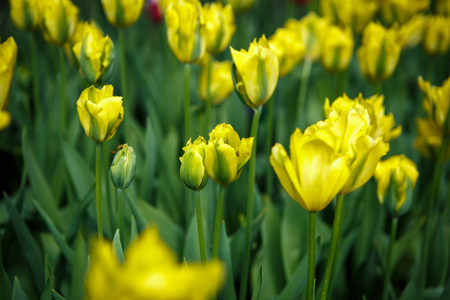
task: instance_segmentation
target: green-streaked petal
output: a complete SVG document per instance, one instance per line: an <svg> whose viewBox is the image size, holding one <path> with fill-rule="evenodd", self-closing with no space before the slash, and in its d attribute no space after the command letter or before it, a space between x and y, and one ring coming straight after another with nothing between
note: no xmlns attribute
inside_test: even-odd
<svg viewBox="0 0 450 300"><path fill-rule="evenodd" d="M238 165L236 169L241 170L246 163L247 163L251 156L252 152L254 137L249 137L251 138L243 138L240 142L239 154L238 161Z"/></svg>
<svg viewBox="0 0 450 300"><path fill-rule="evenodd" d="M210 142L206 148L205 155L205 165L208 175L215 181L224 186L228 185L234 181L237 177L237 158L235 150L231 146L224 143L223 140L218 139Z"/></svg>
<svg viewBox="0 0 450 300"><path fill-rule="evenodd" d="M181 164L180 172L180 176L184 184L189 188L194 190L198 190L202 185L204 177L206 171L203 162L203 158L198 152L191 148L185 152L185 153L181 159L182 163Z"/></svg>

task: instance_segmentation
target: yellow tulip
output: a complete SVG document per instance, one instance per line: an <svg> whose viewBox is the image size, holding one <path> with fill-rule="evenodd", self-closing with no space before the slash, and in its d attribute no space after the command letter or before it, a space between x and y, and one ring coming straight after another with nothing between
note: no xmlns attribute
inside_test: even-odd
<svg viewBox="0 0 450 300"><path fill-rule="evenodd" d="M416 166L414 162L403 155L395 155L379 163L375 171L374 176L377 182L377 196L381 205L383 205L390 215L394 217L399 217L408 211L411 205L412 199L412 191L414 188L419 174Z"/></svg>
<svg viewBox="0 0 450 300"><path fill-rule="evenodd" d="M321 0L320 5L322 15L333 22L342 26L351 27L356 34L361 33L368 23L373 20L378 10L378 1L374 0L348 0L344 1L336 0Z"/></svg>
<svg viewBox="0 0 450 300"><path fill-rule="evenodd" d="M223 6L221 2L214 2L212 3L206 3L203 9L205 22L206 48L209 53L213 55L216 55L222 52L229 44L236 29L233 10L230 4Z"/></svg>
<svg viewBox="0 0 450 300"><path fill-rule="evenodd" d="M353 34L350 27L343 29L337 26L331 25L328 28L328 34L323 37L321 46L322 50L320 55L322 65L327 71L333 73L340 72L348 68L352 58L354 45Z"/></svg>
<svg viewBox="0 0 450 300"><path fill-rule="evenodd" d="M383 81L392 75L397 65L400 56L401 48L397 28L387 29L378 23L371 22L366 28L363 34L361 47L357 51L357 55L361 71L365 78L372 83Z"/></svg>
<svg viewBox="0 0 450 300"><path fill-rule="evenodd" d="M109 85L105 85L101 90L92 86L83 90L77 102L77 110L81 124L87 136L98 143L111 139L114 135L124 116L123 104L122 97L113 96L113 86Z"/></svg>
<svg viewBox="0 0 450 300"><path fill-rule="evenodd" d="M400 37L401 43L402 48L412 48L416 46L421 43L423 39L426 22L426 17L423 15L417 14L408 21L402 25L400 27L398 32Z"/></svg>
<svg viewBox="0 0 450 300"><path fill-rule="evenodd" d="M11 119L10 113L7 111L0 111L0 131L7 127L10 123Z"/></svg>
<svg viewBox="0 0 450 300"><path fill-rule="evenodd" d="M279 67L277 58L271 49L264 35L257 41L256 37L251 44L248 51L241 49L241 51L237 51L230 47L232 56L234 63L232 73L234 80L235 88L242 101L248 106L254 109L262 105L268 101L272 95L276 87L279 75Z"/></svg>
<svg viewBox="0 0 450 300"><path fill-rule="evenodd" d="M416 120L417 126L417 137L415 141L415 146L425 157L432 158L436 158L440 149L442 145L443 139L445 135L444 133L444 129L437 124L434 119L428 118L419 118ZM448 160L450 157L450 148L448 145L443 153L444 160Z"/></svg>
<svg viewBox="0 0 450 300"><path fill-rule="evenodd" d="M345 157L336 153L332 147L317 137L302 134L298 127L290 138L290 158L283 146L277 143L272 148L270 158L270 162L282 185L291 198L298 203L306 210L310 212L316 212L325 208L340 191L349 177L350 171L347 165Z"/></svg>
<svg viewBox="0 0 450 300"><path fill-rule="evenodd" d="M110 167L110 177L112 182L116 188L123 190L129 187L133 180L135 175L136 167L136 156L135 152L133 148L127 144L122 144L117 152L114 157Z"/></svg>
<svg viewBox="0 0 450 300"><path fill-rule="evenodd" d="M430 5L430 0L382 0L381 3L380 9L382 17L385 22L390 25L396 22L400 24L403 24L413 17L413 16L428 10Z"/></svg>
<svg viewBox="0 0 450 300"><path fill-rule="evenodd" d="M450 17L450 1L448 0L438 0L437 4L436 5L436 9L438 14L443 15L449 17Z"/></svg>
<svg viewBox="0 0 450 300"><path fill-rule="evenodd" d="M207 145L206 140L200 136L192 143L190 138L185 147L183 147L184 155L180 159L181 164L180 171L180 177L185 186L193 190L199 190L203 189L206 185L208 181L208 177L205 166L205 150Z"/></svg>
<svg viewBox="0 0 450 300"><path fill-rule="evenodd" d="M103 239L94 240L91 245L90 264L85 283L86 287L87 299L161 299L184 300L204 300L211 299L219 290L223 284L225 272L224 265L218 261L212 261L202 264L196 263L180 264L175 254L164 242L160 237L155 227L149 227L142 232L137 239L132 242L125 252L125 262L120 265L113 251L112 243Z"/></svg>
<svg viewBox="0 0 450 300"><path fill-rule="evenodd" d="M206 44L205 37L205 26L201 3L197 0L180 0L176 2L170 3L165 12L165 16L167 28L168 41L172 51L178 60L184 63L190 63L201 59L205 51Z"/></svg>
<svg viewBox="0 0 450 300"><path fill-rule="evenodd" d="M230 4L231 4L234 11L236 12L240 12L245 11L252 7L255 1L256 0L225 0L225 3Z"/></svg>
<svg viewBox="0 0 450 300"><path fill-rule="evenodd" d="M92 30L88 29L81 41L80 41L73 46L73 51L77 59L81 74L89 83L98 86L106 76L113 59L114 59L114 45L109 36L104 36L102 32L96 27L91 25Z"/></svg>
<svg viewBox="0 0 450 300"><path fill-rule="evenodd" d="M418 79L419 86L420 88L426 96L423 101L423 105L429 117L435 121L439 127L443 128L443 130L450 133L450 121L449 117L450 99L450 77L445 80L442 86L438 87L437 86L433 86L428 82L423 80L420 76Z"/></svg>
<svg viewBox="0 0 450 300"><path fill-rule="evenodd" d="M305 46L302 39L301 32L298 30L283 28L278 28L275 32L268 40L271 49L275 54L278 60L280 77L287 75L303 58L305 53Z"/></svg>
<svg viewBox="0 0 450 300"><path fill-rule="evenodd" d="M428 16L426 23L423 42L423 45L426 52L431 55L444 55L449 50L450 46L450 17L445 17L437 15L435 16Z"/></svg>
<svg viewBox="0 0 450 300"><path fill-rule="evenodd" d="M111 24L118 27L127 27L133 25L139 18L143 8L144 0L101 0L102 6L108 21Z"/></svg>
<svg viewBox="0 0 450 300"><path fill-rule="evenodd" d="M61 46L69 40L75 29L78 19L79 9L69 0L39 0L39 8L42 14L42 18L41 27L44 38L50 43L56 45Z"/></svg>
<svg viewBox="0 0 450 300"><path fill-rule="evenodd" d="M14 70L17 54L17 46L15 41L13 37L9 37L6 41L0 44L0 111L6 110L9 100L10 89L13 76Z"/></svg>
<svg viewBox="0 0 450 300"><path fill-rule="evenodd" d="M38 8L38 0L9 0L10 5L11 9L10 13L12 21L17 27L23 30L34 30L40 24L41 20L41 14Z"/></svg>
<svg viewBox="0 0 450 300"><path fill-rule="evenodd" d="M213 61L211 66L210 83L210 100L212 104L217 105L223 102L230 94L234 88L231 73L231 67L232 65L230 61L218 62L220 61ZM201 73L199 81L199 95L202 101L206 101L207 97L208 75L208 62L205 63L207 65L203 64Z"/></svg>
<svg viewBox="0 0 450 300"><path fill-rule="evenodd" d="M209 139L208 144L205 150L205 162L206 170L210 178L223 186L227 186L236 180L242 172L244 166L250 158L253 145L253 137L240 139L238 134L230 124L218 124L209 135Z"/></svg>
<svg viewBox="0 0 450 300"><path fill-rule="evenodd" d="M331 105L329 99L327 98L324 105L324 112L327 117L333 110L342 113L353 108L360 112L366 110L370 119L370 125L368 131L368 135L373 138L382 137L385 142L391 141L399 136L402 131L402 126L397 126L394 130L395 123L394 118L392 113L385 115L385 107L383 106L384 96L380 95L375 95L367 99L365 99L361 93L354 99L349 98L345 93L342 97L337 98Z"/></svg>

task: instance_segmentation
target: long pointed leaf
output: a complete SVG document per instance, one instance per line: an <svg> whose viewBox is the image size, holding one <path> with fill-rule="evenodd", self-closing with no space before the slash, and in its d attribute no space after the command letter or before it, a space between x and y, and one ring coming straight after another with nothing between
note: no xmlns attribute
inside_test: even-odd
<svg viewBox="0 0 450 300"><path fill-rule="evenodd" d="M221 293L218 298L225 300L233 300L237 299L236 294L234 283L233 274L233 269L231 253L229 244L229 240L227 235L225 223L222 221L220 234L219 241L219 257L223 260L226 265L227 271L226 276L226 280L225 285Z"/></svg>
<svg viewBox="0 0 450 300"><path fill-rule="evenodd" d="M29 300L29 298L24 290L17 277L15 277L14 280L14 282L12 296L11 300Z"/></svg>
<svg viewBox="0 0 450 300"><path fill-rule="evenodd" d="M76 300L80 300L84 298L84 287L83 289L84 284L85 274L87 262L87 254L86 243L83 237L79 231L74 243L73 261L72 270L71 293L70 299Z"/></svg>
<svg viewBox="0 0 450 300"><path fill-rule="evenodd" d="M263 266L261 265L257 280L255 284L251 300L258 300L261 298L263 283Z"/></svg>

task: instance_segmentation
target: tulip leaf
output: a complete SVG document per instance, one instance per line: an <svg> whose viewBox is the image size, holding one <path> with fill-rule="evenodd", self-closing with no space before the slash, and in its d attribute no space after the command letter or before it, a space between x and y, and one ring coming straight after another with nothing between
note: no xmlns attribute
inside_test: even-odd
<svg viewBox="0 0 450 300"><path fill-rule="evenodd" d="M443 291L439 300L447 300L448 296L449 294L450 296L450 277L446 285L445 286L444 291Z"/></svg>
<svg viewBox="0 0 450 300"><path fill-rule="evenodd" d="M144 161L141 172L142 176L140 177L147 182L154 183L154 177L156 168L158 149L158 145L155 130L149 118L147 118L146 123L146 129L144 135L144 155L145 153ZM152 184L146 184L141 184L140 194L143 199L149 199L152 191Z"/></svg>
<svg viewBox="0 0 450 300"><path fill-rule="evenodd" d="M72 273L71 290L70 299L79 300L84 299L84 288L79 288L84 286L85 275L86 271L87 259L88 259L87 254L86 243L81 233L79 231L74 242L73 260L72 269Z"/></svg>
<svg viewBox="0 0 450 300"><path fill-rule="evenodd" d="M122 264L125 262L124 255L120 239L120 234L119 229L117 229L114 235L112 246L113 246L113 250L120 264Z"/></svg>
<svg viewBox="0 0 450 300"><path fill-rule="evenodd" d="M224 287L221 292L217 299L229 300L233 300L237 299L236 294L234 283L233 274L233 269L231 253L230 249L230 245L226 230L225 222L222 221L220 232L219 243L219 252L218 254L219 258L223 260L226 266L226 279Z"/></svg>
<svg viewBox="0 0 450 300"><path fill-rule="evenodd" d="M94 192L95 186L92 186L92 187L86 194L85 198L80 200L80 202L76 204L74 212L72 213L73 217L68 228L66 235L66 240L70 240L76 235L79 225L83 218L82 217L89 204L93 203L92 202L92 198L91 196Z"/></svg>
<svg viewBox="0 0 450 300"><path fill-rule="evenodd" d="M253 288L253 293L251 299L252 300L259 300L261 297L263 285L263 267L261 264L260 269L258 275L258 277L254 287Z"/></svg>
<svg viewBox="0 0 450 300"><path fill-rule="evenodd" d="M131 221L130 219L131 224L130 241L129 239L128 245L130 244L137 238L138 234L137 226L135 217L133 216L135 215L131 215Z"/></svg>
<svg viewBox="0 0 450 300"><path fill-rule="evenodd" d="M3 241L2 235L0 233L0 300L4 300L11 299L12 291L12 286L10 281L4 268L3 261L3 251L2 247Z"/></svg>
<svg viewBox="0 0 450 300"><path fill-rule="evenodd" d="M418 273L415 273L413 277L407 285L400 298L400 300L410 300L417 299L417 296L419 292L420 281L419 283L420 277Z"/></svg>
<svg viewBox="0 0 450 300"><path fill-rule="evenodd" d="M52 290L54 282L54 278L49 266L48 261L48 257L46 253L45 260L45 284L44 289L41 295L40 300L50 300L52 295Z"/></svg>
<svg viewBox="0 0 450 300"><path fill-rule="evenodd" d="M57 300L66 300L65 298L56 291L54 290L52 290L53 297Z"/></svg>
<svg viewBox="0 0 450 300"><path fill-rule="evenodd" d="M29 300L29 298L23 288L18 278L16 277L15 276L14 281L12 295L11 299L14 300Z"/></svg>
<svg viewBox="0 0 450 300"><path fill-rule="evenodd" d="M195 215L194 214L190 221L188 227L184 244L183 255L184 258L188 261L195 261L197 262L201 260L200 257L199 239L198 234L197 224Z"/></svg>

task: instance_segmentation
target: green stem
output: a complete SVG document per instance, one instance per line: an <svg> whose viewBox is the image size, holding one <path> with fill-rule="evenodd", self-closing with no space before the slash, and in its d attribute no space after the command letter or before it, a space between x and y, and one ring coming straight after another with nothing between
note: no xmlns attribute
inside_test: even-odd
<svg viewBox="0 0 450 300"><path fill-rule="evenodd" d="M308 83L311 71L312 65L312 60L308 59L304 62L302 71L300 87L298 97L298 108L296 125L301 126L299 127L303 129L306 124L304 117L307 115L302 112L304 112L305 100L307 91Z"/></svg>
<svg viewBox="0 0 450 300"><path fill-rule="evenodd" d="M315 242L316 220L316 212L309 212L309 239L308 262L308 267L307 290L307 300L311 300L314 299L314 289L315 267Z"/></svg>
<svg viewBox="0 0 450 300"><path fill-rule="evenodd" d="M196 191L196 208L197 226L199 238L199 243L201 259L202 263L206 263L206 256L205 243L203 227L203 222L202 217L203 219L202 213L200 197L200 191Z"/></svg>
<svg viewBox="0 0 450 300"><path fill-rule="evenodd" d="M255 163L257 140L257 135L259 120L261 115L262 109L262 105L256 109L253 117L250 136L254 138L253 143L252 152L250 160L249 172L248 189L247 209L246 224L246 244L245 248L243 269L242 273L241 282L240 299L243 300L246 298L248 277L250 260L251 229L251 225L253 218L253 201L255 178Z"/></svg>
<svg viewBox="0 0 450 300"><path fill-rule="evenodd" d="M59 47L60 70L61 74L60 73L61 78L60 87L60 119L61 125L60 123L61 136L65 136L66 120L66 94L65 90L66 86L66 76L65 63L64 52L62 47Z"/></svg>
<svg viewBox="0 0 450 300"><path fill-rule="evenodd" d="M221 185L220 187L218 204L217 205L216 212L215 225L213 243L213 256L212 254L213 259L219 258L218 257L220 231L220 228L222 216L222 211L224 196L225 191L225 187Z"/></svg>
<svg viewBox="0 0 450 300"><path fill-rule="evenodd" d="M268 102L267 124L267 128L266 147L268 153L267 156L267 162L270 162L269 161L270 154L273 141L273 133L274 127L273 129L274 117L274 104L275 98L273 95L271 100L270 98ZM269 163L267 164L266 177L266 182L267 194L269 197L269 199L272 195L273 187L273 171L272 167Z"/></svg>
<svg viewBox="0 0 450 300"><path fill-rule="evenodd" d="M382 82L377 82L375 86L375 94L380 95L382 94Z"/></svg>
<svg viewBox="0 0 450 300"><path fill-rule="evenodd" d="M190 124L189 119L190 99L189 90L190 70L190 64L186 63L185 66L185 74L184 81L185 79L184 91L185 95L184 100L185 100L184 107L184 120L185 130L184 135L185 133L184 140L186 141L188 140L190 132L190 127L189 129Z"/></svg>
<svg viewBox="0 0 450 300"><path fill-rule="evenodd" d="M328 289L330 281L331 275L333 273L334 261L336 255L338 242L340 236L343 205L344 195L338 195L336 202L336 207L333 225L329 252L326 267L325 275L320 300L326 300L327 298Z"/></svg>
<svg viewBox="0 0 450 300"><path fill-rule="evenodd" d="M396 234L398 222L398 218L394 217L392 220L390 238L389 246L386 259L386 268L384 281L383 294L383 300L388 300L389 290L390 275L391 269L391 261Z"/></svg>
<svg viewBox="0 0 450 300"><path fill-rule="evenodd" d="M117 210L118 208L118 216L117 225L119 229L121 234L120 235L122 241L122 245L124 245L123 242L123 237L125 232L124 227L124 219L123 215L124 207L124 190L120 189L117 189L117 193L118 205Z"/></svg>
<svg viewBox="0 0 450 300"><path fill-rule="evenodd" d="M207 93L205 109L205 125L204 134L207 135L210 130L211 110L212 99L211 98L211 92L210 88L211 82L212 64L214 59L211 55L208 62L207 71Z"/></svg>
<svg viewBox="0 0 450 300"><path fill-rule="evenodd" d="M121 78L121 90L122 96L124 100L125 111L128 111L129 107L129 103L130 99L129 99L127 94L126 71L126 62L125 47L124 28L119 28L118 32L119 36L119 50L120 56Z"/></svg>
<svg viewBox="0 0 450 300"><path fill-rule="evenodd" d="M31 60L31 64L33 83L33 97L35 117L35 121L37 120L40 115L41 111L41 105L39 97L39 82L38 71L37 62L36 43L34 35L35 33L30 31L29 35L30 39Z"/></svg>
<svg viewBox="0 0 450 300"><path fill-rule="evenodd" d="M96 203L97 213L98 235L101 240L103 237L102 225L101 216L101 176L100 155L101 151L99 142L96 145Z"/></svg>

